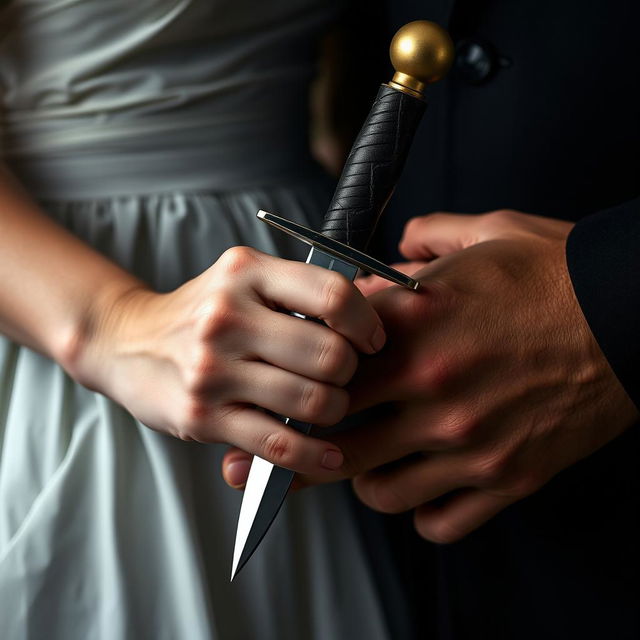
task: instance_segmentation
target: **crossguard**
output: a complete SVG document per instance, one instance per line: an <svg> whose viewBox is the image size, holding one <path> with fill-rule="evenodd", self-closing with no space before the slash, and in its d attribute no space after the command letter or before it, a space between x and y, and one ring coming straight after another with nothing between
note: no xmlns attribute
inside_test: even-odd
<svg viewBox="0 0 640 640"><path fill-rule="evenodd" d="M256 215L260 220L288 234L341 260L359 268L366 272L376 275L411 290L416 291L420 288L420 283L399 271L362 252L311 229L261 209Z"/></svg>

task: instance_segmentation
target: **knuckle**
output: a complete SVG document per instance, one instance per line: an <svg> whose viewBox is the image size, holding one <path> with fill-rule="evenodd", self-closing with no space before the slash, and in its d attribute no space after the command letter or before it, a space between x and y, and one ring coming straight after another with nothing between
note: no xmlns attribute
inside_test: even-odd
<svg viewBox="0 0 640 640"><path fill-rule="evenodd" d="M421 229L424 227L427 221L430 216L417 216L412 218L405 224L403 236L401 242L406 242L408 238L415 237L416 234L420 234ZM438 214L432 214L433 216Z"/></svg>
<svg viewBox="0 0 640 640"><path fill-rule="evenodd" d="M300 398L300 408L301 414L305 420L320 424L332 424L339 421L345 415L348 404L348 396L343 390L330 388L327 385L311 382L304 385Z"/></svg>
<svg viewBox="0 0 640 640"><path fill-rule="evenodd" d="M255 250L249 247L243 246L234 246L224 252L217 262L225 273L232 275L236 275L241 273L254 266L257 259L257 254Z"/></svg>
<svg viewBox="0 0 640 640"><path fill-rule="evenodd" d="M413 225L416 230L427 225L433 221L440 221L450 216L450 215L443 211L434 211L420 216L416 216L408 221L406 229L411 227L408 225Z"/></svg>
<svg viewBox="0 0 640 640"><path fill-rule="evenodd" d="M202 315L202 328L201 335L204 340L209 340L213 338L218 338L232 330L237 330L239 326L240 315L237 308L237 303L234 297L230 292L224 290L220 290L212 294L205 312Z"/></svg>
<svg viewBox="0 0 640 640"><path fill-rule="evenodd" d="M447 445L455 447L462 447L471 443L475 434L478 430L479 420L475 417L464 411L452 411L440 425L440 434L442 439Z"/></svg>
<svg viewBox="0 0 640 640"><path fill-rule="evenodd" d="M420 386L422 391L426 391L430 395L438 396L447 390L455 376L452 360L444 356L438 356L434 354L429 359L425 359L421 365L415 377L416 383Z"/></svg>
<svg viewBox="0 0 640 640"><path fill-rule="evenodd" d="M333 333L323 338L318 348L317 362L325 380L333 382L341 386L347 383L351 378L355 372L357 365L357 358L353 350L343 338L337 334Z"/></svg>
<svg viewBox="0 0 640 640"><path fill-rule="evenodd" d="M299 401L301 414L306 419L313 421L317 418L318 410L322 409L323 398L321 396L319 385L312 382L307 382L302 388Z"/></svg>
<svg viewBox="0 0 640 640"><path fill-rule="evenodd" d="M487 213L483 215L483 221L486 227L492 230L502 230L505 226L510 225L516 220L519 214L516 211L508 209L500 209Z"/></svg>
<svg viewBox="0 0 640 640"><path fill-rule="evenodd" d="M335 273L330 273L323 286L321 297L325 314L329 316L342 313L347 308L353 292L352 285L342 275Z"/></svg>
<svg viewBox="0 0 640 640"><path fill-rule="evenodd" d="M269 432L263 438L261 444L261 449L265 458L279 466L290 467L295 457L295 448L291 439L288 434L279 431L277 432Z"/></svg>
<svg viewBox="0 0 640 640"><path fill-rule="evenodd" d="M211 350L205 349L201 349L195 356L184 374L184 382L187 392L196 396L212 390L219 386L221 382L220 376L221 370L216 356Z"/></svg>
<svg viewBox="0 0 640 640"><path fill-rule="evenodd" d="M484 454L477 458L471 465L471 472L473 481L479 486L494 484L504 479L508 468L509 460L502 452L493 451Z"/></svg>

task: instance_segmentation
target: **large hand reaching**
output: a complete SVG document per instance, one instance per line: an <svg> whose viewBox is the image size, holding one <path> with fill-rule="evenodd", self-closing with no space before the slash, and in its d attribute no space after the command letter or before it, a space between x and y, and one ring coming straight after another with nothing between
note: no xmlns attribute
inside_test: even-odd
<svg viewBox="0 0 640 640"><path fill-rule="evenodd" d="M384 323L389 338L384 350L362 364L351 386L353 411L391 402L393 408L375 422L332 438L346 456L341 474L355 476L354 487L361 501L383 512L399 512L415 508L416 528L425 537L442 543L457 540L512 503L537 490L555 474L604 445L632 424L639 414L608 365L586 323L572 289L563 253L570 223L506 211L477 216L438 214L415 219L408 226L400 248L408 259L432 261L418 273L424 289L418 295L393 286L376 292L370 299ZM300 483L331 480L336 474L299 479ZM240 460L238 451L229 453L228 461Z"/></svg>

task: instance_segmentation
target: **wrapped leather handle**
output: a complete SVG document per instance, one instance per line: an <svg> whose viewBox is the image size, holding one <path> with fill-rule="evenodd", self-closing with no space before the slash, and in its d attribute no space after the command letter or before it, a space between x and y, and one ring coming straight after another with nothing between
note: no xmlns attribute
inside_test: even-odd
<svg viewBox="0 0 640 640"><path fill-rule="evenodd" d="M425 109L423 91L427 84L437 81L446 73L453 59L453 43L445 30L430 21L414 21L404 26L395 34L390 47L391 61L396 71L391 82L381 86L370 112L350 152L321 229L322 234L364 252L372 236L379 218L394 190L408 154L414 135Z"/></svg>
<svg viewBox="0 0 640 640"><path fill-rule="evenodd" d="M374 231L379 218L394 190L405 163L415 132L426 107L425 101L383 84L379 90L370 112L352 148L345 165L321 229L322 234L362 251L364 251Z"/></svg>

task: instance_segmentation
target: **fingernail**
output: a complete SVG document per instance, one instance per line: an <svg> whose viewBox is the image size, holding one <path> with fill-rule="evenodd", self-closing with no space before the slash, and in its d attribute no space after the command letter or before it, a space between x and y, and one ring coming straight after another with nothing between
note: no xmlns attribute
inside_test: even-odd
<svg viewBox="0 0 640 640"><path fill-rule="evenodd" d="M384 345L386 341L386 334L382 326L383 325L378 325L375 331L371 340L371 345L374 351L375 352L379 351Z"/></svg>
<svg viewBox="0 0 640 640"><path fill-rule="evenodd" d="M339 468L342 464L344 459L343 455L340 451L336 450L327 450L324 455L322 459L322 466L330 470L335 470Z"/></svg>
<svg viewBox="0 0 640 640"><path fill-rule="evenodd" d="M240 460L233 461L228 464L225 471L225 478L228 484L234 487L238 487L242 486L246 483L251 465L251 460L238 459Z"/></svg>

